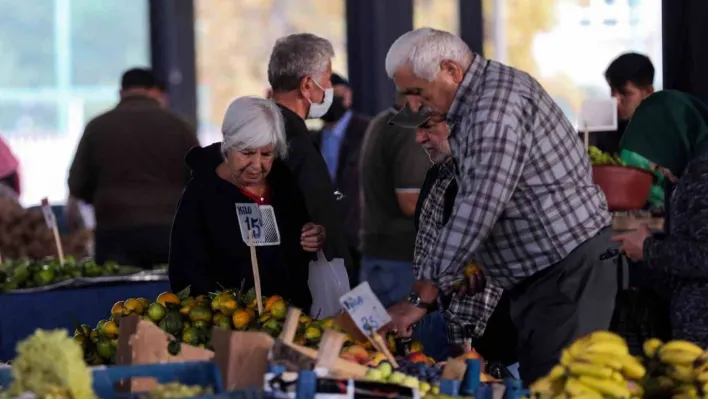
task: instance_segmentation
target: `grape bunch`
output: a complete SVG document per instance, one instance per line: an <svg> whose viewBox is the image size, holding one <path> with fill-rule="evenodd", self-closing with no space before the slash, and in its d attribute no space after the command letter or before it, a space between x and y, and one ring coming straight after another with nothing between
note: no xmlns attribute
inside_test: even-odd
<svg viewBox="0 0 708 399"><path fill-rule="evenodd" d="M442 373L442 368L437 365L429 365L425 363L418 362L418 363L405 359L397 360L399 367L398 371L402 372L404 374L418 378L418 380L427 382L431 384L435 384L441 379Z"/></svg>
<svg viewBox="0 0 708 399"><path fill-rule="evenodd" d="M150 399L170 399L187 398L197 396L207 395L211 393L211 389L198 386L191 386L182 384L175 382L159 385L148 393L147 398Z"/></svg>
<svg viewBox="0 0 708 399"><path fill-rule="evenodd" d="M624 161L617 155L613 155L602 151L598 148L594 146L590 146L587 151L592 165L618 165L622 166L626 165Z"/></svg>

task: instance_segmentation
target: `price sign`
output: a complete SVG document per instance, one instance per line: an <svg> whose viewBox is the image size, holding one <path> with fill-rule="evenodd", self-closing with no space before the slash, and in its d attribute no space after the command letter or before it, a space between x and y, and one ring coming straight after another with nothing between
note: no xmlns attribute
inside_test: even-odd
<svg viewBox="0 0 708 399"><path fill-rule="evenodd" d="M263 224L258 205L254 203L237 203L236 207L242 238L247 245L249 242L249 231L253 231L253 240L257 241L261 240L263 232Z"/></svg>
<svg viewBox="0 0 708 399"><path fill-rule="evenodd" d="M385 308L373 292L368 282L363 282L348 293L340 297L340 303L345 310L350 316L359 329L363 333L367 336L374 334L382 327L391 322L391 318Z"/></svg>

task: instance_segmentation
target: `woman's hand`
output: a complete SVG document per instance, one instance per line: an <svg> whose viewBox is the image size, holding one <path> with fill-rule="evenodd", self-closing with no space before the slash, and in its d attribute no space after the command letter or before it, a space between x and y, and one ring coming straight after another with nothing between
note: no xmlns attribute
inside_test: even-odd
<svg viewBox="0 0 708 399"><path fill-rule="evenodd" d="M613 241L621 243L620 251L633 261L637 262L643 260L643 253L644 241L653 235L648 225L643 224L638 227L636 231L617 235L612 238Z"/></svg>
<svg viewBox="0 0 708 399"><path fill-rule="evenodd" d="M319 251L322 247L324 243L326 237L325 230L323 226L312 223L307 223L302 227L301 244L304 251L311 252L315 252Z"/></svg>

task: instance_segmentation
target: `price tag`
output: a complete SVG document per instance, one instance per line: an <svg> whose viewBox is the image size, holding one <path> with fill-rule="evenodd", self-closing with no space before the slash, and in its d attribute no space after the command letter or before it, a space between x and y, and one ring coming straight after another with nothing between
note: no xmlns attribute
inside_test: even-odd
<svg viewBox="0 0 708 399"><path fill-rule="evenodd" d="M51 229L56 225L56 219L53 211L49 203L47 198L43 198L41 202L41 209L43 213L44 218L48 228Z"/></svg>
<svg viewBox="0 0 708 399"><path fill-rule="evenodd" d="M258 205L254 203L237 203L236 208L241 232L243 240L247 245L249 242L249 231L253 231L253 240L258 242L262 237L263 230L262 228L263 224Z"/></svg>
<svg viewBox="0 0 708 399"><path fill-rule="evenodd" d="M391 318L385 308L373 292L368 282L363 282L348 293L340 297L340 303L352 319L362 333L369 336L377 332L382 327L391 322Z"/></svg>

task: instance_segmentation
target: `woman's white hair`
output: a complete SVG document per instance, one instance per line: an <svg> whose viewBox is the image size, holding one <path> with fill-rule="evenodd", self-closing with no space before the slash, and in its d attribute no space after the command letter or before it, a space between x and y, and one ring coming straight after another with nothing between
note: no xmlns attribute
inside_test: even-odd
<svg viewBox="0 0 708 399"><path fill-rule="evenodd" d="M254 96L244 96L236 99L230 104L225 114L222 126L223 140L220 148L225 157L229 150L241 151L245 149L256 149L269 145L273 145L274 153L278 158L285 158L287 154L287 144L283 117L281 111L273 101Z"/></svg>
<svg viewBox="0 0 708 399"><path fill-rule="evenodd" d="M446 60L454 61L466 68L472 63L473 53L464 41L456 35L447 32L425 27L409 31L398 38L391 46L387 54L385 62L386 71L390 79L401 67L410 66L415 76L429 81L433 80L440 70L440 64Z"/></svg>

